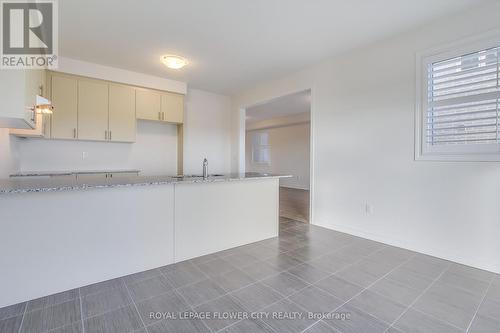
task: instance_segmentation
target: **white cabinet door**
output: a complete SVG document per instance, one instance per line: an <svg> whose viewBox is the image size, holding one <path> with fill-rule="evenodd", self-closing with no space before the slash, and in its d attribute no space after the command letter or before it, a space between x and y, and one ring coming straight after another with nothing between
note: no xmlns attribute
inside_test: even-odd
<svg viewBox="0 0 500 333"><path fill-rule="evenodd" d="M119 142L134 142L136 137L136 122L135 99L135 89L129 86L114 84L109 84L109 140Z"/></svg>
<svg viewBox="0 0 500 333"><path fill-rule="evenodd" d="M104 141L108 139L108 84L105 82L96 80L78 79L78 138L82 140L91 140Z"/></svg>
<svg viewBox="0 0 500 333"><path fill-rule="evenodd" d="M54 73L51 78L51 100L54 107L52 116L51 137L55 139L77 139L78 104L77 100L78 94L78 85L76 77L54 75Z"/></svg>
<svg viewBox="0 0 500 333"><path fill-rule="evenodd" d="M152 90L138 88L136 91L136 113L137 119L150 120L161 120L161 97L160 93Z"/></svg>
<svg viewBox="0 0 500 333"><path fill-rule="evenodd" d="M166 122L182 124L183 123L184 109L184 96L180 94L172 93L164 93L162 95L161 104L162 120L166 121Z"/></svg>

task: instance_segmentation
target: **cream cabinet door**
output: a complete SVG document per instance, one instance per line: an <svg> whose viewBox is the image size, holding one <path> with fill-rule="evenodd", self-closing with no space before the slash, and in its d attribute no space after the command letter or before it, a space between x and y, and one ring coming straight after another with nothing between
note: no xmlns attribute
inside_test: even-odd
<svg viewBox="0 0 500 333"><path fill-rule="evenodd" d="M160 93L151 90L143 89L136 89L136 113L137 119L152 120L161 120L161 97Z"/></svg>
<svg viewBox="0 0 500 333"><path fill-rule="evenodd" d="M78 139L85 140L97 140L104 141L108 139L108 83L96 80L78 79Z"/></svg>
<svg viewBox="0 0 500 333"><path fill-rule="evenodd" d="M111 141L126 142L134 142L136 135L136 122L135 99L135 91L132 87L114 84L110 84L109 89L109 135L108 139Z"/></svg>
<svg viewBox="0 0 500 333"><path fill-rule="evenodd" d="M164 93L161 97L161 106L162 120L173 123L183 123L184 107L184 96L180 94L170 93Z"/></svg>
<svg viewBox="0 0 500 333"><path fill-rule="evenodd" d="M77 139L77 110L78 104L77 100L78 92L77 78L55 75L51 75L51 100L54 107L52 116L51 137L55 139Z"/></svg>

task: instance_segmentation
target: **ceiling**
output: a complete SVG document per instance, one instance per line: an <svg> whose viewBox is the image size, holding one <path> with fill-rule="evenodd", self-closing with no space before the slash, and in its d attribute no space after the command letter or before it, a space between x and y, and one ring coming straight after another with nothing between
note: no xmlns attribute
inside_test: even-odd
<svg viewBox="0 0 500 333"><path fill-rule="evenodd" d="M490 0L306 0L147 0L59 0L59 37L60 55L67 57L184 81L192 87L225 94L231 94L262 81L282 76L347 50L391 36L447 14L467 9ZM187 68L179 71L167 69L160 61L160 55L172 52L186 57L192 62Z"/></svg>
<svg viewBox="0 0 500 333"><path fill-rule="evenodd" d="M246 123L252 123L264 120L287 116L301 113L310 112L310 103L311 95L310 90L277 98L265 103L250 107L246 109Z"/></svg>

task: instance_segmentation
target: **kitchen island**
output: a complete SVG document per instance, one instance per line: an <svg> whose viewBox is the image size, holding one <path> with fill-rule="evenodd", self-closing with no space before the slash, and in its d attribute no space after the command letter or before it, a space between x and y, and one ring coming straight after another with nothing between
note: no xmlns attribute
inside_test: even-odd
<svg viewBox="0 0 500 333"><path fill-rule="evenodd" d="M278 236L279 202L279 176L262 174L235 174L208 178L196 177L141 176L101 177L44 177L32 179L16 179L0 180L0 254L0 266L2 270L0 277L0 307L86 285L162 266L273 237Z"/></svg>

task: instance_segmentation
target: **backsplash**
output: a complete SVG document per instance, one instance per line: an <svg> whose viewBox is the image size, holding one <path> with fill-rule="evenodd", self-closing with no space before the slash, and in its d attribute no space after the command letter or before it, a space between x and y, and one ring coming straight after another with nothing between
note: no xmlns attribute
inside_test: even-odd
<svg viewBox="0 0 500 333"><path fill-rule="evenodd" d="M136 142L132 144L124 143L116 143L35 139L17 139L18 161L19 168L16 172L31 171L51 171L84 170L137 169L146 174L177 174L177 129L176 125L165 124L142 121L138 121Z"/></svg>

